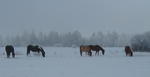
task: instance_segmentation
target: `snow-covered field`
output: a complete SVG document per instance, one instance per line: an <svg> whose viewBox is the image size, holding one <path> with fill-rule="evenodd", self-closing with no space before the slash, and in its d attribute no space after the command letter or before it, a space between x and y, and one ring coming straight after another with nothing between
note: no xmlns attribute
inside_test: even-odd
<svg viewBox="0 0 150 77"><path fill-rule="evenodd" d="M0 50L0 77L150 77L150 53L146 53L135 52L133 57L126 57L123 48L105 48L106 52L104 56L91 56L93 57L83 56L81 57L79 54L79 48L73 48L49 47L44 47L46 53L46 57L44 58L41 56L34 53L30 53L32 54L30 56L26 56L26 48L20 47L15 48L16 52L17 53L16 58L12 58L8 59L7 60L6 55L3 54L4 50L5 49L1 47Z"/></svg>

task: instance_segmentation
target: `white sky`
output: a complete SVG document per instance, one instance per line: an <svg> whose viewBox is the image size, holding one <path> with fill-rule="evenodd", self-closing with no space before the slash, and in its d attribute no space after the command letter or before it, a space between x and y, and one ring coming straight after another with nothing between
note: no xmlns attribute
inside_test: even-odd
<svg viewBox="0 0 150 77"><path fill-rule="evenodd" d="M23 32L24 31L29 31L33 30L39 32L48 32L52 30L54 31L63 32L67 32L71 31L78 30L85 36L91 34L91 33L100 31L105 32L103 33L108 32L115 31L119 33L127 33L131 34L142 33L148 31L150 31L150 1L148 0L0 0L0 34L3 35L9 35Z"/></svg>

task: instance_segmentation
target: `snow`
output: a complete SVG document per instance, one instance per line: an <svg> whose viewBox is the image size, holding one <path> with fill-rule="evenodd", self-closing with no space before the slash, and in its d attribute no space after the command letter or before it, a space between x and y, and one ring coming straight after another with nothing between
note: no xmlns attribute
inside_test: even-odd
<svg viewBox="0 0 150 77"><path fill-rule="evenodd" d="M36 53L31 53L31 55L30 56L26 56L26 48L24 47L17 47L15 48L16 52L17 53L16 58L6 58L6 55L4 55L4 48L1 47L0 50L0 77L150 77L150 53L143 52L134 52L134 56L132 57L126 57L124 51L124 49L120 47L116 47L112 48L113 47L107 47L105 48L106 52L104 56L100 55L101 56L94 56L94 53L92 57L86 56L82 56L82 58L79 54L79 48L58 47L44 47L46 53L46 57L44 58L40 55L34 54Z"/></svg>

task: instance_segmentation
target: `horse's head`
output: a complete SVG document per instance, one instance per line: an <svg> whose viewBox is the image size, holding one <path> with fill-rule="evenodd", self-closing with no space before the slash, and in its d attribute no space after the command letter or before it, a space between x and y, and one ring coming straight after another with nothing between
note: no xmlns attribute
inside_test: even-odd
<svg viewBox="0 0 150 77"><path fill-rule="evenodd" d="M126 56L133 56L133 52L131 48L129 47L131 46L125 46L125 50Z"/></svg>
<svg viewBox="0 0 150 77"><path fill-rule="evenodd" d="M125 52L130 52L131 50L130 46L125 46Z"/></svg>
<svg viewBox="0 0 150 77"><path fill-rule="evenodd" d="M97 45L97 47L101 50L103 55L105 54L105 51L101 46Z"/></svg>
<svg viewBox="0 0 150 77"><path fill-rule="evenodd" d="M41 47L39 47L39 49L41 52L43 57L45 57L45 52L43 48Z"/></svg>

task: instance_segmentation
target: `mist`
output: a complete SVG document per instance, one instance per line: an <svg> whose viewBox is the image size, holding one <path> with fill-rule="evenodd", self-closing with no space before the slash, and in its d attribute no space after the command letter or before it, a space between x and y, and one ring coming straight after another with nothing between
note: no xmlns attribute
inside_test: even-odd
<svg viewBox="0 0 150 77"><path fill-rule="evenodd" d="M112 32L114 31L118 33L135 34L143 33L150 30L150 22L149 24L150 16L150 5L150 1L146 0L116 0L91 0L60 0L24 0L1 0L0 3L0 11L1 9L0 16L0 35L15 35L19 33L23 33L25 31L31 32L32 31L39 32L43 32L47 33L51 31L56 31L62 33L76 31L76 30L80 31L83 36L88 36L94 32L96 32L101 31L105 33Z"/></svg>

